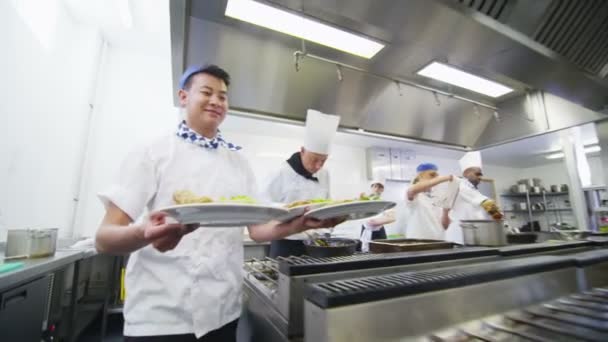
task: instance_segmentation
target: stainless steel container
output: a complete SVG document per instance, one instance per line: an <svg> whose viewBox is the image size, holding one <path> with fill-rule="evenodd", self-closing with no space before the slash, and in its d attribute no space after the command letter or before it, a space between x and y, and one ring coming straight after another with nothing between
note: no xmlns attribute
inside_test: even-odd
<svg viewBox="0 0 608 342"><path fill-rule="evenodd" d="M7 236L5 258L10 259L44 257L54 255L56 250L58 228L48 228L46 229L8 229Z"/></svg>
<svg viewBox="0 0 608 342"><path fill-rule="evenodd" d="M463 230L464 243L465 245L488 246L502 246L507 244L506 233L503 222L502 221L486 220L462 220L460 224Z"/></svg>

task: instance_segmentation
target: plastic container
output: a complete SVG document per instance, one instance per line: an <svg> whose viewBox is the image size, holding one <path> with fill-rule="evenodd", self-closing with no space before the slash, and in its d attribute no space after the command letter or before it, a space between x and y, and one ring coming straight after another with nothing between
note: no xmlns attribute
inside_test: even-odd
<svg viewBox="0 0 608 342"><path fill-rule="evenodd" d="M34 258L51 256L55 254L57 240L58 228L47 228L45 229L8 229L5 254L5 259Z"/></svg>

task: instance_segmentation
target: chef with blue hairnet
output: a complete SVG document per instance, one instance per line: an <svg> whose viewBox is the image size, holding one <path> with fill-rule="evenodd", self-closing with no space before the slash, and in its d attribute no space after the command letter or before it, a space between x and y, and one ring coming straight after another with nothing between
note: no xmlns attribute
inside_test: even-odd
<svg viewBox="0 0 608 342"><path fill-rule="evenodd" d="M439 176L437 165L430 163L424 163L417 166L417 175L406 193L406 204L410 213L407 227L406 237L412 239L422 239L443 240L445 236L445 230L450 224L447 208L443 208L437 203L445 202L443 194L439 194L432 190L440 184L448 182L454 182L455 177L451 175L443 176Z"/></svg>

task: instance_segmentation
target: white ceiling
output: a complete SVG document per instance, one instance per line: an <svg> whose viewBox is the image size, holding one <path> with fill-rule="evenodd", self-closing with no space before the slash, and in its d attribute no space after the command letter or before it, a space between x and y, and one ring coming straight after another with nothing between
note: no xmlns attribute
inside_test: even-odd
<svg viewBox="0 0 608 342"><path fill-rule="evenodd" d="M147 49L155 49L159 47L170 49L169 4L169 0L62 0L67 10L78 23L98 28L105 39L110 45L128 48ZM132 26L127 28L121 17L121 12L119 8L122 5L128 7L131 18Z"/></svg>

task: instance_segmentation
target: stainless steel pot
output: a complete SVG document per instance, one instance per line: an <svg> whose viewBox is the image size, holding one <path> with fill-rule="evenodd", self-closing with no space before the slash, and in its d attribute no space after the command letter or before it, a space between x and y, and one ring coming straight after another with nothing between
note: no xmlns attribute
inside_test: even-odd
<svg viewBox="0 0 608 342"><path fill-rule="evenodd" d="M463 220L459 223L463 230L464 244L466 245L489 246L502 246L507 244L506 232L502 221L486 220Z"/></svg>

